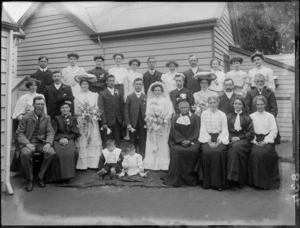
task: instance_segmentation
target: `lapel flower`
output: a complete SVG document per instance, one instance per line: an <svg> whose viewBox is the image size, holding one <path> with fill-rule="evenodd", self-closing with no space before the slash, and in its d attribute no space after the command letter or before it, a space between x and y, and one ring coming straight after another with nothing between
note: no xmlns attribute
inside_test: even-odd
<svg viewBox="0 0 300 228"><path fill-rule="evenodd" d="M180 98L185 99L187 98L187 94L183 93L181 95L180 93Z"/></svg>
<svg viewBox="0 0 300 228"><path fill-rule="evenodd" d="M118 97L119 93L119 90L117 89L115 89L115 93Z"/></svg>

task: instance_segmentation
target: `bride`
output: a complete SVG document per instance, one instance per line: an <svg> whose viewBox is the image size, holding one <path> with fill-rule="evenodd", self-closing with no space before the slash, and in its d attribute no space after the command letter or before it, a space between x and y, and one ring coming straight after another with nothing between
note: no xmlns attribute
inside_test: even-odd
<svg viewBox="0 0 300 228"><path fill-rule="evenodd" d="M146 149L144 163L144 168L154 170L168 170L170 159L168 141L170 130L170 123L172 115L174 112L172 103L169 96L168 92L162 82L156 82L151 84L147 94L147 105L146 112L147 132Z"/></svg>

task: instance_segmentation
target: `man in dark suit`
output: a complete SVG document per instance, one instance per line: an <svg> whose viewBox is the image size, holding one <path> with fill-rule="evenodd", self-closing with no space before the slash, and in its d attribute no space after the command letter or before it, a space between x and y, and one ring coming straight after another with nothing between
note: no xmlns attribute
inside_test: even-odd
<svg viewBox="0 0 300 228"><path fill-rule="evenodd" d="M106 80L107 88L100 93L98 100L98 105L100 109L103 112L101 116L101 120L102 128L105 132L102 134L103 138L103 146L108 139L114 139L118 148L120 148L120 144L121 132L123 124L123 120L124 100L122 95L120 91L114 88L115 84L115 79L114 75L108 75Z"/></svg>
<svg viewBox="0 0 300 228"><path fill-rule="evenodd" d="M40 69L31 75L30 74L30 78L34 78L40 81L41 83L39 87L37 89L37 93L42 94L43 94L45 87L52 84L53 82L52 75L52 71L50 71L47 67L48 62L48 58L45 56L41 56L38 58L39 66L40 64Z"/></svg>
<svg viewBox="0 0 300 228"><path fill-rule="evenodd" d="M193 78L194 75L199 72L204 71L197 66L198 62L198 58L194 55L190 55L188 58L188 61L191 67L192 68L190 68L184 72L183 73L185 77L185 81L184 86L186 88L193 94L199 91L200 91L200 86L197 80Z"/></svg>
<svg viewBox="0 0 300 228"><path fill-rule="evenodd" d="M86 73L92 74L96 76L97 80L96 82L91 82L91 86L90 86L89 90L93 92L99 93L105 90L106 89L106 85L105 80L106 82L106 77L108 74L108 72L103 69L103 64L105 60L103 56L99 55L98 55L94 57L95 66L96 67L91 70L90 70Z"/></svg>
<svg viewBox="0 0 300 228"><path fill-rule="evenodd" d="M161 83L161 79L162 73L156 70L155 67L156 63L156 59L153 57L149 57L147 61L147 64L149 68L149 70L143 74L143 80L145 92L146 96L148 91L148 90L151 84L157 81L160 81Z"/></svg>
<svg viewBox="0 0 300 228"><path fill-rule="evenodd" d="M44 91L44 94L46 101L47 110L48 114L51 118L52 119L56 116L61 114L60 109L59 105L58 107L58 102L60 102L64 97L64 99L68 98L69 100L73 100L74 98L73 96L71 87L62 83L62 73L59 71L54 71L53 73L53 77L54 83L51 85L46 87ZM73 115L74 113L74 106L72 106L71 111Z"/></svg>
<svg viewBox="0 0 300 228"><path fill-rule="evenodd" d="M50 117L46 114L44 114L44 110L45 102L43 97L37 96L33 100L34 111L31 112L25 115L21 121L16 132L16 138L19 145L19 150L15 156L21 160L23 171L28 182L25 189L29 192L33 190L33 152L38 152L43 153L44 157L41 167L38 174L39 182L40 187L45 187L45 176L51 165L56 155L56 154L52 146L54 139L54 131L52 127Z"/></svg>
<svg viewBox="0 0 300 228"><path fill-rule="evenodd" d="M177 100L178 100L180 96L185 96L190 105L190 107L194 105L194 98L193 96L188 89L184 88L184 82L185 78L183 75L177 74L179 75L175 75L175 79L177 88L171 91L170 93L170 97L173 104L174 109L176 114L181 113L178 107Z"/></svg>
<svg viewBox="0 0 300 228"><path fill-rule="evenodd" d="M225 92L223 95L219 96L219 102L218 109L225 113L227 115L235 110L232 103L235 98L238 95L233 92L234 87L234 83L232 79L231 78L227 78L226 80L225 78L224 85Z"/></svg>
<svg viewBox="0 0 300 228"><path fill-rule="evenodd" d="M127 96L126 102L125 105L125 123L130 133L130 139L133 145L137 148L138 145L139 150L139 152L142 156L144 160L145 155L146 137L147 131L145 127L146 123L144 119L145 119L146 105L146 95L142 93L143 82L141 78L138 78L134 80L134 86L135 92Z"/></svg>
<svg viewBox="0 0 300 228"><path fill-rule="evenodd" d="M255 85L256 83L256 88L254 88L247 92L247 94L245 100L245 104L248 114L250 114L256 111L256 107L253 103L254 98L259 95L263 95L267 100L267 105L266 103L265 111L269 112L274 115L275 119L278 113L277 103L274 92L270 91L272 90L265 87L265 85L266 80L265 76L261 74L257 74L254 79Z"/></svg>

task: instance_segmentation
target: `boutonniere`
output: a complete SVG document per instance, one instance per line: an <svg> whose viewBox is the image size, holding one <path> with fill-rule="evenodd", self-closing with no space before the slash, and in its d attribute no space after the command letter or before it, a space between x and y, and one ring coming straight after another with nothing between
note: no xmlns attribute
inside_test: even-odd
<svg viewBox="0 0 300 228"><path fill-rule="evenodd" d="M115 93L118 97L119 93L119 90L117 89L115 89Z"/></svg>
<svg viewBox="0 0 300 228"><path fill-rule="evenodd" d="M60 87L63 89L66 87L63 85Z"/></svg>
<svg viewBox="0 0 300 228"><path fill-rule="evenodd" d="M187 94L183 93L182 92L176 100L178 101L180 99L187 99Z"/></svg>
<svg viewBox="0 0 300 228"><path fill-rule="evenodd" d="M63 97L68 95L66 94L65 92L62 96Z"/></svg>

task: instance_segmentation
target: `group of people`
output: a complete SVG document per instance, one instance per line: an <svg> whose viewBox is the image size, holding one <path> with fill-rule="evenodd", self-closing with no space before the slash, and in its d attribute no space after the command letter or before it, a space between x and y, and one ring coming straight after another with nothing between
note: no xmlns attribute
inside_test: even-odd
<svg viewBox="0 0 300 228"><path fill-rule="evenodd" d="M187 59L191 67L186 71L181 73L177 72L178 63L172 59L165 64L170 72L164 74L155 69L156 62L155 57L148 57L147 64L149 68L142 76L136 69L142 64L137 58L129 61L129 71L121 65L125 55L118 53L113 55L115 66L107 71L103 69L104 56L94 56L95 68L88 71L76 64L80 56L76 53L68 53L69 66L59 71L51 72L47 67L49 59L45 56L38 57L40 68L25 84L29 92L19 98L12 118L19 121L15 136L17 147L10 171L23 171L28 182L25 187L26 191L33 191L33 157L36 152L43 154L43 160L38 175L39 187L45 187L47 181L67 181L76 176L76 170L95 169L102 178L121 178L125 175L134 175L147 176L146 170L163 170L168 172L163 179L164 184L174 186L201 184L203 188L224 189L234 186L242 187L246 184L263 189L275 189L279 187L279 172L275 142L279 137L276 120L277 110L275 95L275 77L272 70L263 66L264 55L259 51L250 56L256 67L247 73L241 70L242 58L234 57L230 60L233 70L225 74L220 68L220 61L216 59L210 60L211 71L204 71L198 67L198 58L191 54ZM122 138L131 142L124 152L119 148Z"/></svg>

